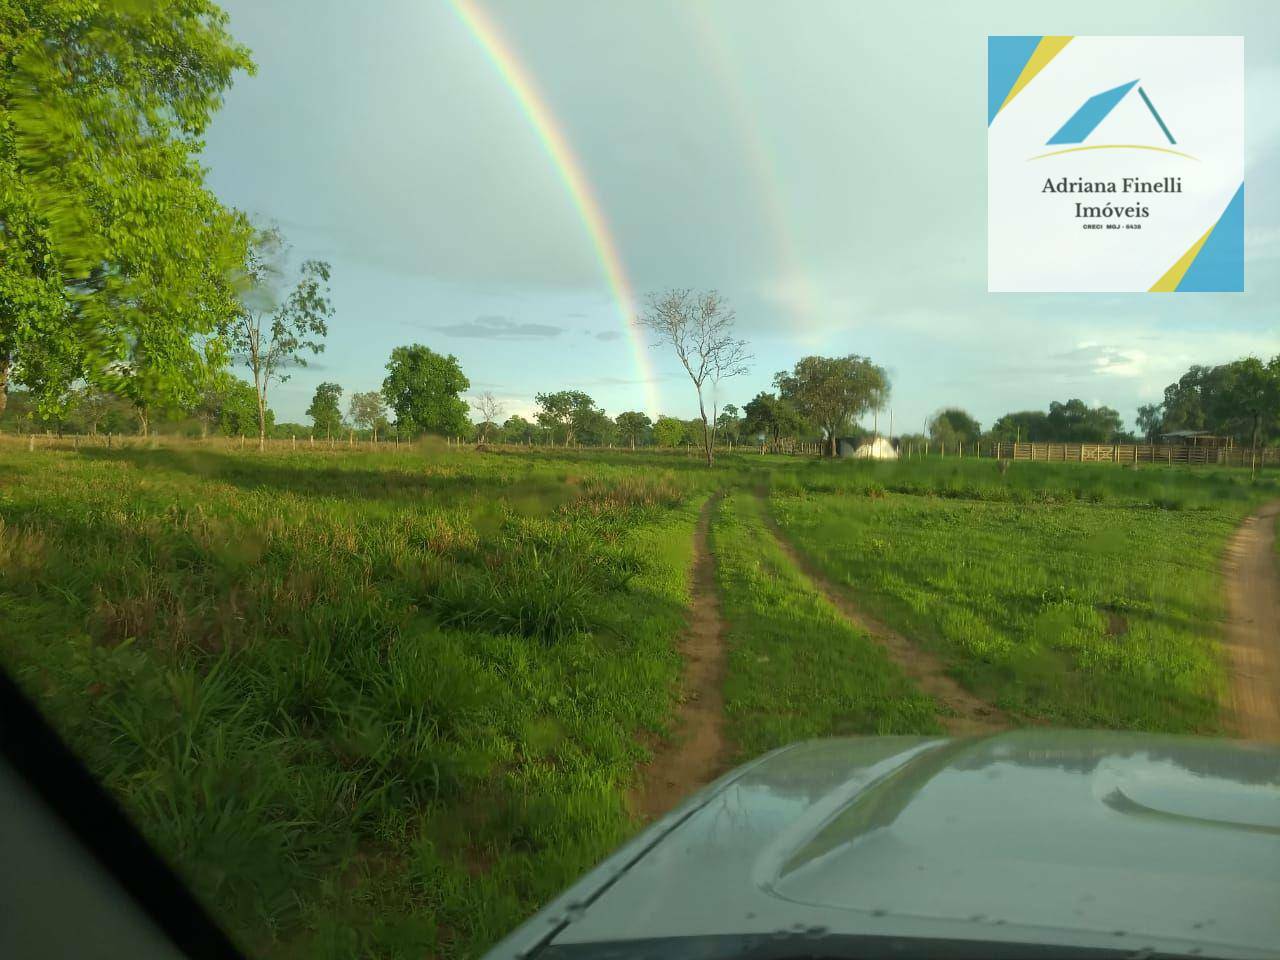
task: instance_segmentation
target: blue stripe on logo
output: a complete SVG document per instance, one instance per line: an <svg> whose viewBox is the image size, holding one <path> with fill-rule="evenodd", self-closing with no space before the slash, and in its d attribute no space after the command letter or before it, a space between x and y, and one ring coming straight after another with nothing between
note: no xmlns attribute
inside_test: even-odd
<svg viewBox="0 0 1280 960"><path fill-rule="evenodd" d="M1138 79L1090 97L1047 142L1048 145L1081 143L1139 81Z"/></svg>

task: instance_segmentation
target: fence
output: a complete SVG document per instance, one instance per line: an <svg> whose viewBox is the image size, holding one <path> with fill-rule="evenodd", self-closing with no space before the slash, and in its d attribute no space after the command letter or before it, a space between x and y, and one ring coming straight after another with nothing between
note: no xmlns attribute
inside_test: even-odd
<svg viewBox="0 0 1280 960"><path fill-rule="evenodd" d="M950 445L935 443L899 446L899 458L980 458L1031 461L1134 464L1139 463L1250 467L1255 465L1255 451L1247 447L1213 448L1171 444L1109 444L1004 442L984 441ZM193 446L235 450L255 450L259 444L256 436L192 438L169 435L112 435L0 434L0 448L77 449L83 447L146 449ZM272 450L338 450L389 451L409 446L407 439L357 440L352 433L340 438L318 439L307 437L266 439L265 448ZM825 454L826 444L818 442L783 440L764 445L716 443L716 453L770 453L796 456L819 457ZM1270 447L1256 450L1256 467L1280 465L1280 448ZM643 447L636 452L702 455L699 446L670 449ZM488 444L494 449L567 449L537 444ZM626 444L607 446L575 446L568 449L629 451ZM445 440L453 446L471 446L463 441Z"/></svg>
<svg viewBox="0 0 1280 960"><path fill-rule="evenodd" d="M1239 466L1249 467L1255 464L1259 467L1280 464L1280 448L1259 448L1256 452L1248 447L1214 448L1172 444L1107 444L979 441L967 444L957 444L948 449L944 444L931 444L899 451L901 456L962 457L979 457L1014 460L1133 464L1138 463Z"/></svg>

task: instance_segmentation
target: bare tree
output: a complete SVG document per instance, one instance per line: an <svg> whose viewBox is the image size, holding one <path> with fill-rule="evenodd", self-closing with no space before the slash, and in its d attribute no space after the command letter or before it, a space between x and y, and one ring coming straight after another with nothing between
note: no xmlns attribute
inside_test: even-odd
<svg viewBox="0 0 1280 960"><path fill-rule="evenodd" d="M487 439L487 432L490 424L496 424L505 411L505 405L500 401L489 391L485 391L469 404L478 411L482 419L480 426L481 430L480 442L484 443Z"/></svg>
<svg viewBox="0 0 1280 960"><path fill-rule="evenodd" d="M648 309L638 321L658 338L654 346L671 345L694 385L698 398L704 452L708 466L713 464L719 381L746 373L751 358L746 342L734 336L736 317L734 311L716 290L697 292L684 288L672 289L648 297Z"/></svg>

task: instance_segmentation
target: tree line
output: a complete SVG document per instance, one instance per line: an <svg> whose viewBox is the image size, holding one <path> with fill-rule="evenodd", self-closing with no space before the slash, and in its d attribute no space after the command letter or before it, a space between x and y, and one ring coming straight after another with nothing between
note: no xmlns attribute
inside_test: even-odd
<svg viewBox="0 0 1280 960"><path fill-rule="evenodd" d="M722 402L732 380L748 372L754 357L736 331L735 311L719 292L675 288L648 297L636 320L680 365L693 389L699 415L689 420L629 410L610 416L580 388L538 392L533 420L508 415L492 393L466 398L470 385L456 358L415 343L392 349L381 388L345 394L338 383L321 383L307 411L311 424L278 424L270 407L276 388L323 349L333 313L330 264L314 258L297 261L279 229L222 204L206 186L199 155L202 135L236 74L255 70L249 52L226 32L227 15L211 0L156 5L108 0L7 0L0 22L0 428L150 433L157 425L201 435L333 435L352 429L372 438L431 433L491 442L696 447L711 464L718 444L820 440L832 456L839 436L859 435L858 419L886 408L891 385L884 369L863 355L803 357L742 406ZM1114 442L1181 430L1208 430L1256 445L1276 442L1280 404L1280 358L1245 358L1215 367L1195 366L1138 414L1137 435L1125 431L1117 410L1072 399L999 417L987 430L961 408L939 410L921 433L900 439L955 444L983 439Z"/></svg>

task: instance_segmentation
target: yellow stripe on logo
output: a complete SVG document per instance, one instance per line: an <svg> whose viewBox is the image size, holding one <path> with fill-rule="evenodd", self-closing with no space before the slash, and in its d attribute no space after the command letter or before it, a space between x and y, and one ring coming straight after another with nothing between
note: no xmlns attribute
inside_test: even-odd
<svg viewBox="0 0 1280 960"><path fill-rule="evenodd" d="M1040 39L1034 52L1023 68L1019 76L1002 103L999 109L1003 110L1022 89L1055 57L1061 52L1073 37L1069 36L1045 36Z"/></svg>
<svg viewBox="0 0 1280 960"><path fill-rule="evenodd" d="M1214 224L1184 254L1147 292L1176 292L1178 286L1216 225Z"/></svg>

